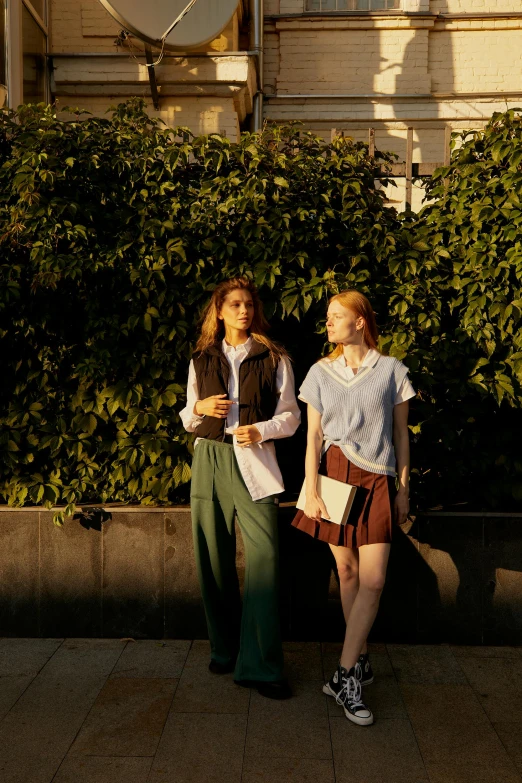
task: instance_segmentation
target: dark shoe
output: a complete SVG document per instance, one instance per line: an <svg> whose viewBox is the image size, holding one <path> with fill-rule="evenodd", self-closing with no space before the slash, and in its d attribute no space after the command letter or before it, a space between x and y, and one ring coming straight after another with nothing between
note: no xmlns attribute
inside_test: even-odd
<svg viewBox="0 0 522 783"><path fill-rule="evenodd" d="M285 679L278 681L270 681L266 682L262 681L246 680L235 680L236 684L242 687L252 688L256 688L259 694L267 698L278 700L283 700L291 698L293 694L288 681Z"/></svg>
<svg viewBox="0 0 522 783"><path fill-rule="evenodd" d="M235 666L235 662L231 662L227 664L223 664L211 659L210 663L208 668L211 673L221 675L230 673L234 671Z"/></svg>
<svg viewBox="0 0 522 783"><path fill-rule="evenodd" d="M362 686L368 685L374 683L374 673L370 663L368 653L359 655L358 664L360 665L362 674L362 678L360 681Z"/></svg>
<svg viewBox="0 0 522 783"><path fill-rule="evenodd" d="M358 663L348 671L339 664L337 669L330 681L323 686L323 692L329 696L333 696L338 704L343 707L345 715L349 720L359 725L371 725L374 719L372 713L361 700L361 694L362 692L360 678L362 674L360 665Z"/></svg>

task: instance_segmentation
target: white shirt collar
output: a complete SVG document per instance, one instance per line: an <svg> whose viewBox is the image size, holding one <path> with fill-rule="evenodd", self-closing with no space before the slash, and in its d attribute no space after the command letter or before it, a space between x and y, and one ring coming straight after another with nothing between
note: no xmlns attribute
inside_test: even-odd
<svg viewBox="0 0 522 783"><path fill-rule="evenodd" d="M363 367L373 367L377 362L381 354L377 350L373 349L369 349L364 358L360 366ZM338 364L340 368L345 368L347 367L343 353L338 357L331 364Z"/></svg>
<svg viewBox="0 0 522 783"><path fill-rule="evenodd" d="M227 341L223 338L222 345L223 354L228 355L226 354L248 353L252 345L253 338L250 335L246 342L239 345L235 347L227 343Z"/></svg>

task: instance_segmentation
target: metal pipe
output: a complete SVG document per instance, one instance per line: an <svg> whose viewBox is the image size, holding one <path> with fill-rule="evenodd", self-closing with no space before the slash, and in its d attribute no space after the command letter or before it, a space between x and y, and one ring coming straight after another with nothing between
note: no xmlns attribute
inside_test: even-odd
<svg viewBox="0 0 522 783"><path fill-rule="evenodd" d="M250 50L241 50L243 51L207 52L165 52L163 60L175 59L200 58L220 58L244 56L256 56L257 52ZM131 55L127 52L72 52L48 53L46 56L50 58L59 58L63 59L70 58L124 58L131 59ZM135 51L133 57L146 56L144 51Z"/></svg>
<svg viewBox="0 0 522 783"><path fill-rule="evenodd" d="M250 0L251 8L251 19L252 23L251 32L252 40L250 48L256 52L257 72L257 89L253 101L253 130L258 131L262 129L263 125L263 100L264 78L264 53L263 42L264 12L264 0Z"/></svg>
<svg viewBox="0 0 522 783"><path fill-rule="evenodd" d="M404 94L392 93L386 94L382 93L360 94L346 93L348 94L324 94L282 94L266 95L266 100L309 99L355 99L383 99L391 102L398 98L404 98L417 99L421 98L425 99L434 97L432 93L426 94Z"/></svg>

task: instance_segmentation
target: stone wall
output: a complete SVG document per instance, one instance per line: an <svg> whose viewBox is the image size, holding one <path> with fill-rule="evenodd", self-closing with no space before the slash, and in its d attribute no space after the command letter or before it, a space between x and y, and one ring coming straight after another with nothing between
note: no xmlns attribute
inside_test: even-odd
<svg viewBox="0 0 522 783"><path fill-rule="evenodd" d="M82 528L78 520L69 520L63 528L54 528L49 511L0 510L0 636L59 637L205 638L206 629L192 550L190 509L114 509L100 531ZM387 583L372 639L393 642L450 642L466 644L522 644L522 516L491 516L436 514L419 517L398 530L392 550ZM333 640L342 638L343 619L330 548L289 526L294 509L286 506L280 510L281 572L281 614L284 637L297 640ZM244 572L244 555L239 532L237 565L242 580Z"/></svg>

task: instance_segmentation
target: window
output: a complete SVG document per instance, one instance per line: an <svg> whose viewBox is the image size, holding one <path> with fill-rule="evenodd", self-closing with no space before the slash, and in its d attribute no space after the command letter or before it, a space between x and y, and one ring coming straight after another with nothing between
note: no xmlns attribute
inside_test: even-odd
<svg viewBox="0 0 522 783"><path fill-rule="evenodd" d="M22 39L23 61L23 103L37 103L47 100L47 66L46 62L47 38L45 24L40 14L35 12L37 8L44 13L43 3L35 0L34 4L24 4L22 8Z"/></svg>
<svg viewBox="0 0 522 783"><path fill-rule="evenodd" d="M48 0L0 0L0 21L4 20L5 36L3 44L4 60L2 65L8 96L8 106L15 108L22 103L35 103L48 101L50 96L49 75L47 64L48 33L47 24ZM0 36L2 31L2 26L0 26Z"/></svg>
<svg viewBox="0 0 522 783"><path fill-rule="evenodd" d="M401 0L305 0L305 10L314 12L329 11L369 11L392 10L400 10L401 6Z"/></svg>

